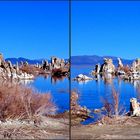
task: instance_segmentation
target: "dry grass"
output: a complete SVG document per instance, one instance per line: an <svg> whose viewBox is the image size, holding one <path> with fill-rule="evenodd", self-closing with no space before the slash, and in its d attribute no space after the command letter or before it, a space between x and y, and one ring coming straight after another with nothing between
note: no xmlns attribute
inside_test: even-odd
<svg viewBox="0 0 140 140"><path fill-rule="evenodd" d="M67 68L59 68L57 69L53 69L52 71L52 75L55 76L64 76L68 75L69 69Z"/></svg>
<svg viewBox="0 0 140 140"><path fill-rule="evenodd" d="M131 71L129 66L125 66L124 65L123 70L125 73L130 73L130 71Z"/></svg>
<svg viewBox="0 0 140 140"><path fill-rule="evenodd" d="M29 74L38 75L36 74L42 73L43 70L32 65L23 65L20 69L20 70Z"/></svg>
<svg viewBox="0 0 140 140"><path fill-rule="evenodd" d="M71 94L71 116L72 122L71 120L71 125L75 125L80 123L82 121L90 117L89 115L90 111L90 109L89 111L86 107L82 107L81 104L80 106L78 102L79 98L79 93L75 90L76 91L72 91Z"/></svg>
<svg viewBox="0 0 140 140"><path fill-rule="evenodd" d="M119 69L125 72L127 74L129 74L131 71L130 67L127 65L125 66L124 66L121 68Z"/></svg>
<svg viewBox="0 0 140 140"><path fill-rule="evenodd" d="M79 110L83 107L80 106L78 102L79 98L79 93L76 91L72 91L71 94L71 115L77 115L75 114L79 115L76 113L80 111Z"/></svg>
<svg viewBox="0 0 140 140"><path fill-rule="evenodd" d="M13 139L68 139L69 131L69 125L64 123L66 122L61 119L56 118L56 119L42 116L40 119L41 119L40 123L34 123L34 121L21 121L16 119L12 120L10 119L5 122L0 122L0 139L6 139L4 138Z"/></svg>
<svg viewBox="0 0 140 140"><path fill-rule="evenodd" d="M113 116L118 117L120 115L122 115L126 113L125 109L124 109L123 105L120 104L120 99L119 92L118 92L113 88L112 87L112 92L109 98L102 98L103 103L105 108L106 114L108 117L115 117Z"/></svg>
<svg viewBox="0 0 140 140"><path fill-rule="evenodd" d="M36 115L47 115L47 113L52 112L53 112L55 107L53 103L51 101L51 96L50 94L42 93L41 94L32 89L33 88L26 87L19 85L15 85L8 83L7 83L3 85L0 85L0 120L4 120L8 118L23 118L21 119L30 118Z"/></svg>
<svg viewBox="0 0 140 140"><path fill-rule="evenodd" d="M17 84L13 84L9 82L0 85L0 139L68 139L68 132L69 127L68 123L68 119L58 118L48 117L50 116L56 112L56 106L52 103L51 96L49 93L40 93L29 87L25 87Z"/></svg>
<svg viewBox="0 0 140 140"><path fill-rule="evenodd" d="M108 117L111 117L111 113L112 107L111 103L109 102L107 98L103 99L102 97L102 101L103 103L105 108L106 114Z"/></svg>
<svg viewBox="0 0 140 140"><path fill-rule="evenodd" d="M106 125L116 125L114 124L118 125L122 125L126 123L129 118L127 115L127 117L125 116L121 116L113 117L111 118L107 116L103 116L102 119L95 123L95 124L99 124L100 123Z"/></svg>
<svg viewBox="0 0 140 140"><path fill-rule="evenodd" d="M114 89L112 89L112 93L113 101L113 108L115 116L118 116L119 114L119 93Z"/></svg>

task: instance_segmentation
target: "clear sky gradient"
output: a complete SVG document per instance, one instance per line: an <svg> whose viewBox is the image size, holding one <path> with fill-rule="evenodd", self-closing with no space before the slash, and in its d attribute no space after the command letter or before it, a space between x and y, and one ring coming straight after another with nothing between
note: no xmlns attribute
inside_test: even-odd
<svg viewBox="0 0 140 140"><path fill-rule="evenodd" d="M0 52L3 53L3 54L5 58L14 57L23 57L32 59L45 58L50 58L52 55L64 58L68 58L69 56L69 9L68 2L65 1L61 2L52 2L48 1L40 2L10 2L6 1L8 2L0 2Z"/></svg>
<svg viewBox="0 0 140 140"><path fill-rule="evenodd" d="M128 1L124 2L114 1L110 2L104 1L98 1L79 2L73 1L72 4L72 55L98 55L102 56L107 55L116 56L130 59L140 57L140 2L132 2Z"/></svg>

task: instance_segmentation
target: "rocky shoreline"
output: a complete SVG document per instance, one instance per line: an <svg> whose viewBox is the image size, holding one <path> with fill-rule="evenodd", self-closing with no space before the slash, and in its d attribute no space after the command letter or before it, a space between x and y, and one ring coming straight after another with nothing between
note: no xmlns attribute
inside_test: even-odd
<svg viewBox="0 0 140 140"><path fill-rule="evenodd" d="M129 66L128 65L124 66L120 58L118 58L118 65L116 68L114 64L113 65L113 60L109 58L104 58L104 62L100 67L100 64L98 64L95 66L95 70L92 71L92 75L96 75L100 74L104 75L108 74L109 75L110 73L110 78L114 76L118 76L123 80L130 80L128 81L135 80L140 80L140 59L133 60L135 61Z"/></svg>
<svg viewBox="0 0 140 140"><path fill-rule="evenodd" d="M28 64L28 62L20 62L20 64L16 63L18 64L14 65L9 61L5 61L5 60L2 54L0 54L0 79L3 80L13 79L18 80L31 80L35 78L37 76L41 74L42 75L44 75L49 74L49 75L58 77L65 76L69 76L69 71L70 66L69 62L65 62L64 59L61 59L56 57L52 57L51 59L51 63L47 63L49 62L46 60L43 61L42 64L38 64L32 65Z"/></svg>
<svg viewBox="0 0 140 140"><path fill-rule="evenodd" d="M110 79L114 78L115 76L127 81L140 80L140 59L138 59L134 60L132 64L130 65L124 65L120 58L118 58L118 66L116 66L113 64L113 60L110 58L104 58L104 62L103 64L99 64L99 63L95 65L95 67L91 72L91 77L85 76L87 75L80 74L73 79L74 80L79 82L83 81L94 80L98 80L99 75L100 76L104 78L104 77ZM95 77L92 77L93 76Z"/></svg>

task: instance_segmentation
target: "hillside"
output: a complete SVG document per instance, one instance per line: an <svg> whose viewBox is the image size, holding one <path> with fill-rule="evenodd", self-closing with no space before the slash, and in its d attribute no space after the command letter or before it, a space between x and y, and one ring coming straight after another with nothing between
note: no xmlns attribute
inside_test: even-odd
<svg viewBox="0 0 140 140"><path fill-rule="evenodd" d="M117 65L118 63L117 57L113 56L104 56L90 55L84 55L82 56L72 56L71 59L72 65L94 65L98 63L102 64L103 62L103 58L107 57L105 58L111 58L112 59L114 64ZM121 59L124 65L125 64L126 66L126 64L131 65L134 60L125 59L121 58Z"/></svg>

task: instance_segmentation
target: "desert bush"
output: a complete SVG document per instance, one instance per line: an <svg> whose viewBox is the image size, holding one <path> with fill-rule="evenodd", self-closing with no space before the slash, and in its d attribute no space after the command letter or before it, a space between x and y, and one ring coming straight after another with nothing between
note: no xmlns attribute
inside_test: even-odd
<svg viewBox="0 0 140 140"><path fill-rule="evenodd" d="M69 69L65 68L59 68L57 69L53 69L52 71L52 75L55 76L64 76L68 75Z"/></svg>
<svg viewBox="0 0 140 140"><path fill-rule="evenodd" d="M131 71L129 66L124 66L120 69L123 71L128 74L131 72L129 71Z"/></svg>
<svg viewBox="0 0 140 140"><path fill-rule="evenodd" d="M78 92L75 90L71 92L71 107L70 105L71 109L71 115L76 114L77 110L80 110L78 109L82 107L80 106L79 106L78 102L79 96Z"/></svg>
<svg viewBox="0 0 140 140"><path fill-rule="evenodd" d="M80 94L79 94L77 90L73 90L71 93L71 113L72 123L76 120L73 120L79 118L79 121L83 120L91 116L89 116L90 110L85 107L81 107L83 106L79 105L79 102L78 102Z"/></svg>
<svg viewBox="0 0 140 140"><path fill-rule="evenodd" d="M20 70L29 74L31 74L36 75L42 72L43 70L32 65L23 65L20 69Z"/></svg>
<svg viewBox="0 0 140 140"><path fill-rule="evenodd" d="M112 91L113 103L113 108L115 116L118 116L119 114L119 94L113 87Z"/></svg>
<svg viewBox="0 0 140 140"><path fill-rule="evenodd" d="M102 98L103 105L105 108L106 113L109 118L111 115L112 106L110 102L109 102L107 98Z"/></svg>
<svg viewBox="0 0 140 140"><path fill-rule="evenodd" d="M71 92L71 106L77 106L78 104L79 95L78 91L75 90Z"/></svg>
<svg viewBox="0 0 140 140"><path fill-rule="evenodd" d="M120 99L119 92L117 91L113 88L112 87L112 91L109 98L102 98L103 104L104 105L107 116L110 117L115 116L116 117L120 115L125 113L125 109L124 109L123 105L120 104Z"/></svg>
<svg viewBox="0 0 140 140"><path fill-rule="evenodd" d="M19 85L15 85L8 83L0 85L0 119L3 120L7 119L8 118L30 118L35 115L46 115L49 113L54 113L55 111L55 106L52 102L51 99L51 95L48 93L40 93L29 87L27 87Z"/></svg>

